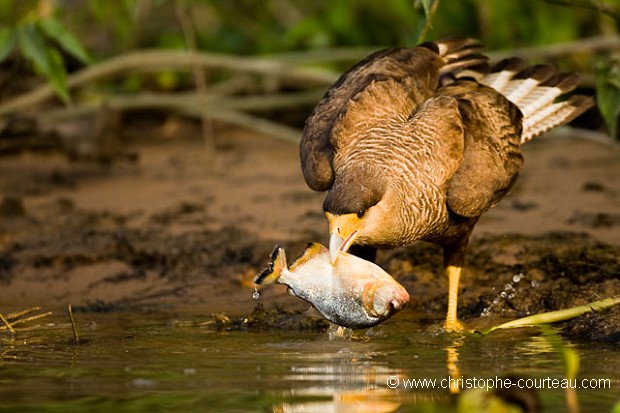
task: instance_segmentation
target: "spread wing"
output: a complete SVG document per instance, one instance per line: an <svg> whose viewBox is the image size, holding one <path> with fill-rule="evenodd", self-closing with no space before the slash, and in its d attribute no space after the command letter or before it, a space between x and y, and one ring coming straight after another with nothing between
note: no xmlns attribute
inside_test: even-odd
<svg viewBox="0 0 620 413"><path fill-rule="evenodd" d="M400 98L390 102L389 94L381 98L375 94L379 82L396 86L393 90L406 91L408 115L425 101L434 95L440 85L442 77L485 62L487 58L476 53L480 47L475 41L461 38L432 43L426 43L414 48L401 48L378 51L360 62L343 75L326 93L306 122L300 145L301 168L308 187L318 191L324 191L332 186L334 179L334 171L333 162L335 153L342 148L346 148L352 138L351 133L334 133L335 130L343 130L341 123L346 122L348 110L352 102L372 101L378 98L382 101L380 106L375 103L376 112L397 112L404 109Z"/></svg>

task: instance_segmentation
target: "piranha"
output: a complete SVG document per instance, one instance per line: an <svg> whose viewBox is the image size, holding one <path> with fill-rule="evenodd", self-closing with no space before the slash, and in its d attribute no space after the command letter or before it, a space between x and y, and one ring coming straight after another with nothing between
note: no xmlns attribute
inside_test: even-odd
<svg viewBox="0 0 620 413"><path fill-rule="evenodd" d="M288 268L284 249L277 244L271 255L269 266L255 277L254 283L267 285L275 282L289 286L289 293L310 303L328 320L341 326L353 328L367 328L381 323L405 307L410 298L405 288L377 265L349 253L341 252L335 264L331 262L329 250L323 245L310 242L300 257Z"/></svg>

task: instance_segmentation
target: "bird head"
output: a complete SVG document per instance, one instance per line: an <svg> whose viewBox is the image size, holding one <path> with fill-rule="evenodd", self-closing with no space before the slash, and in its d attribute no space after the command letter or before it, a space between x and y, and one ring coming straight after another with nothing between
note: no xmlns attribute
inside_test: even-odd
<svg viewBox="0 0 620 413"><path fill-rule="evenodd" d="M350 174L336 179L324 202L323 209L328 220L330 233L329 248L332 264L336 263L339 251L346 252L359 238L372 231L380 220L381 211L380 204L386 191L383 178L360 174Z"/></svg>

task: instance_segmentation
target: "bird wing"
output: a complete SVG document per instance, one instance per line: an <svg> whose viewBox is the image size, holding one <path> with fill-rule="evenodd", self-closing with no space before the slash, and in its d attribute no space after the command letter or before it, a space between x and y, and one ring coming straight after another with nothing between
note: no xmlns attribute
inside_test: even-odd
<svg viewBox="0 0 620 413"><path fill-rule="evenodd" d="M355 102L366 101L368 105L357 105L358 108L368 108L364 113L383 112L393 116L396 112L401 113L405 110L414 110L435 94L441 83L442 77L451 76L486 63L487 57L477 53L482 48L478 42L464 37L424 43L414 48L395 48L378 51L358 63L342 75L336 83L328 90L306 122L300 144L301 167L306 182L310 188L319 191L327 190L332 186L334 179L334 155L339 149L348 147L355 134L355 129L348 130L338 125L356 116L350 111L351 103ZM402 107L402 100L390 100L390 90L406 91L406 104ZM377 89L389 90L383 98L376 93ZM389 82L378 88L377 83ZM343 133L333 133L338 129ZM379 121L377 114L373 117Z"/></svg>
<svg viewBox="0 0 620 413"><path fill-rule="evenodd" d="M334 180L333 159L335 150L346 146L351 135L341 133L336 135L332 133L342 121L346 121L348 115L352 115L348 110L351 103L371 98L373 86L382 82L396 83L402 86L402 90L409 90L412 104L417 105L432 95L438 86L439 70L444 60L436 53L426 48L418 47L413 49L388 49L376 52L360 62L341 76L339 80L328 90L306 122L300 145L301 166L304 177L309 187L320 192L330 188Z"/></svg>
<svg viewBox="0 0 620 413"><path fill-rule="evenodd" d="M448 182L447 191L447 202L450 209L457 214L466 217L476 217L495 205L508 191L516 180L519 167L524 163L520 150L520 140L522 128L522 115L519 109L501 94L491 88L470 80L459 80L439 89L438 95L446 94L457 99L459 111L464 129L464 144L462 161L457 171Z"/></svg>

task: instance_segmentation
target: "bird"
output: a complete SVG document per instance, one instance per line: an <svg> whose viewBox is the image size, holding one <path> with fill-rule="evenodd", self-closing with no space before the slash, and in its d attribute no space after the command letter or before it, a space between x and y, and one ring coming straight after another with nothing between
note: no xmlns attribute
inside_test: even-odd
<svg viewBox="0 0 620 413"><path fill-rule="evenodd" d="M553 128L569 122L594 105L593 98L582 95L565 96L579 85L578 74L561 72L546 64L528 65L518 57L505 58L491 66L479 40L463 37L451 37L414 46L383 49L371 54L343 73L318 102L305 122L299 147L302 174L307 185L313 190L326 193L322 208L329 224L329 250L334 263L341 251L347 251L374 262L378 249L396 249L422 240L442 246L444 270L448 278L448 302L444 328L448 331L463 331L463 326L457 316L459 282L470 236L481 215L497 204L514 185L524 160L520 145Z"/></svg>

